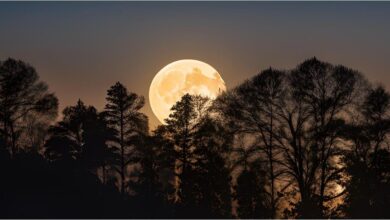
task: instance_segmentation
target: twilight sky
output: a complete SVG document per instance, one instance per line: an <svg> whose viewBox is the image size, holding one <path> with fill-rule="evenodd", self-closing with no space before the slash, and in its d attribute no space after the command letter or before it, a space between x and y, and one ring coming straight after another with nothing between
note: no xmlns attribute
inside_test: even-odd
<svg viewBox="0 0 390 220"><path fill-rule="evenodd" d="M147 101L143 111L148 115L152 129L159 123L151 111L148 99L149 86L155 74L168 63L181 59L196 59L206 62L218 70L229 89L269 66L284 69L292 68L305 59L314 56L322 60L337 64L341 64L362 71L370 81L383 84L390 90L390 2L182 2L0 2L0 60L12 57L26 61L36 68L42 80L48 82L50 90L55 92L60 101L60 109L68 105L74 105L79 97L87 104L93 105L102 111L105 103L106 90L118 80L127 86L129 90L144 96Z"/></svg>

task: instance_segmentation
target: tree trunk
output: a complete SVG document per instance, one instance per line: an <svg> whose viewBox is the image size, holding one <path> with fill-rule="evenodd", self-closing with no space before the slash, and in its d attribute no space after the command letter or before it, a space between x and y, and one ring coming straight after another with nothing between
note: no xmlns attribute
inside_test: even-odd
<svg viewBox="0 0 390 220"><path fill-rule="evenodd" d="M103 163L101 169L102 167L102 180L103 184L106 184L106 166L104 162Z"/></svg>
<svg viewBox="0 0 390 220"><path fill-rule="evenodd" d="M270 173L271 183L271 218L275 218L276 207L275 200L275 188L274 184L275 180L273 166L273 109L271 105L270 116L270 131L269 152Z"/></svg>
<svg viewBox="0 0 390 220"><path fill-rule="evenodd" d="M16 147L17 147L16 144L16 134L14 130L14 126L12 122L10 122L11 143L11 155L13 156L15 155L17 150Z"/></svg>
<svg viewBox="0 0 390 220"><path fill-rule="evenodd" d="M124 152L124 128L123 115L123 111L121 111L120 120L120 138L121 156L121 174L120 172L121 178L121 193L122 197L124 197L125 191L125 169Z"/></svg>
<svg viewBox="0 0 390 220"><path fill-rule="evenodd" d="M3 125L3 129L4 129L3 133L5 146L8 150L9 146L10 148L9 143L9 137L8 128L6 120L4 120Z"/></svg>

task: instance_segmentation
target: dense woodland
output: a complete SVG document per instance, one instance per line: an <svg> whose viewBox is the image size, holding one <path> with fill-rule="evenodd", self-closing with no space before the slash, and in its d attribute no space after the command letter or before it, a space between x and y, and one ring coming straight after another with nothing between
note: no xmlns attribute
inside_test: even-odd
<svg viewBox="0 0 390 220"><path fill-rule="evenodd" d="M143 97L131 92L119 82L107 89L105 108L100 111L81 100L58 113L58 98L39 77L32 65L10 58L0 63L0 217L7 218L390 218L390 148L388 144L390 131L390 94L381 86L373 85L359 72L341 65L334 65L311 58L290 70L267 69L219 96L216 100L185 94L172 108L172 112L165 124L150 132L147 116L140 111L146 103Z"/></svg>

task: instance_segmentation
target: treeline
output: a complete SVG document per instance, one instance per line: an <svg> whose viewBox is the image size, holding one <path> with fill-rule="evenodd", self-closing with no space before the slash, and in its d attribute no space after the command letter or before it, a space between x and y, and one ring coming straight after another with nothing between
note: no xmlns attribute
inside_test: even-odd
<svg viewBox="0 0 390 220"><path fill-rule="evenodd" d="M119 82L108 88L105 107L101 112L79 100L75 105L66 107L62 113L62 119L57 121L58 99L39 78L33 67L21 61L10 59L0 62L0 217L51 218L345 218L390 218L390 211L387 207L390 201L390 148L388 144L388 135L390 131L390 95L383 87L371 85L359 72L340 65L334 65L311 58L291 70L267 69L233 89L223 93L215 100L186 94L171 108L172 112L163 124L150 133L147 116L140 111L146 102L143 97L129 91Z"/></svg>

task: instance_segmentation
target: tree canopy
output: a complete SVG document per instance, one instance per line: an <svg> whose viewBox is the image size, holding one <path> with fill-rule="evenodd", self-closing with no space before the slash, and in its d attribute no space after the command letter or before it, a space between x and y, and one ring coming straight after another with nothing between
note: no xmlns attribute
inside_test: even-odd
<svg viewBox="0 0 390 220"><path fill-rule="evenodd" d="M118 82L108 88L105 108L100 110L79 100L74 105L65 107L57 121L58 100L45 83L40 80L34 68L27 63L10 58L0 63L0 172L2 176L0 183L0 216L8 218L345 218L390 218L390 212L387 207L390 200L390 150L388 145L390 130L390 95L383 86L370 84L359 71L340 65L333 65L313 57L304 61L291 70L266 69L235 87L221 94L214 100L197 95L185 94L171 109L171 113L164 123L151 131L148 124L148 118L143 111L145 99Z"/></svg>

